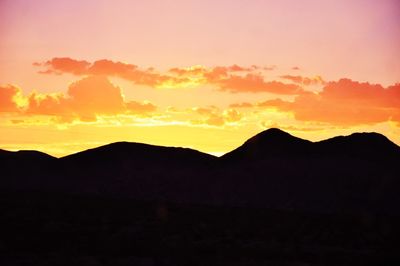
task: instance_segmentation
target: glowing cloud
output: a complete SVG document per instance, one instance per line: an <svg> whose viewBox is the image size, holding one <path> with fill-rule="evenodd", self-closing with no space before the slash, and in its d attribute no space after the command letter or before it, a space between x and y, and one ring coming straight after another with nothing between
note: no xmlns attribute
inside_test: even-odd
<svg viewBox="0 0 400 266"><path fill-rule="evenodd" d="M59 121L70 122L76 119L83 121L95 121L97 115L105 115L130 114L142 115L154 112L158 108L150 102L141 103L134 101L125 102L120 88L111 83L105 76L88 76L71 84L68 89L67 96L61 93L51 94L41 94L34 92L24 98L19 88L9 85L0 87L0 112L17 112L24 115L45 115L58 117ZM21 98L26 101L26 105L22 108L18 106L16 99Z"/></svg>
<svg viewBox="0 0 400 266"><path fill-rule="evenodd" d="M88 67L89 67L90 63L84 60L77 60L66 57L62 57L58 58L54 58L50 60L43 63L40 63L36 62L32 64L35 66L44 66L48 69L44 71L40 71L39 73L46 74L56 74L69 73L77 75L81 75L86 73Z"/></svg>
<svg viewBox="0 0 400 266"><path fill-rule="evenodd" d="M206 125L219 127L231 123L239 122L242 119L243 115L234 109L227 109L222 111L218 108L214 106L209 107L198 107L192 108L192 112L199 115L203 117L202 119L197 119L191 120L191 123L197 125L205 124Z"/></svg>
<svg viewBox="0 0 400 266"><path fill-rule="evenodd" d="M232 75L227 78L218 80L216 84L219 84L221 90L227 91L235 93L244 92L254 92L252 93L261 92L267 92L276 94L289 95L296 95L304 93L304 90L297 85L291 84L285 84L281 82L277 81L266 82L262 76L254 74L247 74L246 76L242 76Z"/></svg>
<svg viewBox="0 0 400 266"><path fill-rule="evenodd" d="M293 102L285 101L278 99L266 101L258 104L259 107L272 107L284 112L292 112L297 120L306 121L315 121L338 125L348 125L346 126L365 124L373 124L381 122L390 121L400 122L400 84L396 84L385 88L378 84L361 83L347 79L342 79L336 82L329 82L320 93L309 93L297 96Z"/></svg>
<svg viewBox="0 0 400 266"><path fill-rule="evenodd" d="M296 84L286 84L279 81L265 81L263 76L258 71L264 69L255 65L248 67L244 67L236 65L226 66L219 66L212 68L207 68L203 66L196 66L185 68L171 68L164 74L156 72L152 69L141 70L136 65L119 62L114 62L106 59L95 61L92 65L84 60L77 60L69 58L54 58L40 65L46 67L47 69L38 73L55 74L68 73L78 75L95 75L116 76L134 82L135 84L144 85L156 88L172 88L195 87L202 85L211 85L215 86L220 90L234 93L245 92L255 93L260 92L266 92L285 95L298 95L304 92L302 88Z"/></svg>
<svg viewBox="0 0 400 266"><path fill-rule="evenodd" d="M309 77L298 76L288 75L284 75L280 77L283 79L289 80L297 84L308 85L312 85L325 84L325 82L322 78L321 76Z"/></svg>
<svg viewBox="0 0 400 266"><path fill-rule="evenodd" d="M20 108L18 102L21 98L22 92L21 94L21 89L15 86L11 85L3 85L5 86L0 86L0 112L19 112Z"/></svg>

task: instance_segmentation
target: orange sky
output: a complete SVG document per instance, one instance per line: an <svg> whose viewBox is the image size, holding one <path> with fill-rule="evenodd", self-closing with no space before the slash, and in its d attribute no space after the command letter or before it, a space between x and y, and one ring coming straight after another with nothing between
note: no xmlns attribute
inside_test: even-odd
<svg viewBox="0 0 400 266"><path fill-rule="evenodd" d="M278 127L297 136L312 140L318 140L341 134L349 134L356 131L376 131L384 134L400 145L400 28L400 3L394 0L288 1L104 1L45 1L2 0L0 6L0 148L11 150L35 149L59 156L108 143L121 140L172 146L186 146L217 155L233 149L255 134L269 127Z"/></svg>

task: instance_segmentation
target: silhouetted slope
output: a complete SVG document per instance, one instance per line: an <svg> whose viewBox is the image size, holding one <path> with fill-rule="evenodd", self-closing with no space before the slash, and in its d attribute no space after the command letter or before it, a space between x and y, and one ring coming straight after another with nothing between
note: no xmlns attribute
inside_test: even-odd
<svg viewBox="0 0 400 266"><path fill-rule="evenodd" d="M149 265L353 265L392 265L394 260L399 261L400 180L399 176L400 148L381 135L374 133L358 133L313 143L296 137L277 129L271 129L260 133L247 141L240 147L219 158L190 149L163 147L137 143L118 142L67 156L59 159L34 151L12 152L0 150L0 208L2 225L0 229L0 265L34 264L39 265L56 265L61 264L142 265L141 258L151 258Z"/></svg>
<svg viewBox="0 0 400 266"><path fill-rule="evenodd" d="M19 172L19 171L28 173L30 171L45 165L50 164L56 161L56 158L44 153L36 151L25 150L12 152L10 151L0 150L0 166L2 167L3 173L8 173L7 169L13 170L9 172L12 173Z"/></svg>
<svg viewBox="0 0 400 266"><path fill-rule="evenodd" d="M20 152L12 153L0 150L0 164L4 166L6 175L1 185L5 187L55 191L86 195L97 195L132 198L142 200L157 200L224 205L241 205L285 209L292 209L334 212L357 210L379 212L400 212L396 204L400 202L399 193L400 186L397 168L400 156L399 147L380 134L372 133L359 133L344 137L338 137L315 143L295 137L278 129L269 129L251 138L238 148L219 158L190 149L157 146L137 143L118 142L74 154L58 159L40 153L30 152Z"/></svg>
<svg viewBox="0 0 400 266"><path fill-rule="evenodd" d="M222 157L225 174L222 183L228 183L231 188L231 201L238 199L245 199L247 203L275 208L298 209L320 211L352 211L395 212L400 213L400 208L394 205L400 202L396 189L400 189L400 181L396 164L400 161L400 148L385 137L376 133L358 133L347 136L337 137L323 141L314 143L294 137L277 129L269 129L248 140L240 147Z"/></svg>
<svg viewBox="0 0 400 266"><path fill-rule="evenodd" d="M7 150L0 149L0 155L2 159L4 155L5 156L6 156L10 153L12 152L8 151L5 151Z"/></svg>
<svg viewBox="0 0 400 266"><path fill-rule="evenodd" d="M285 158L300 157L305 158L311 156L347 156L360 157L367 159L397 158L400 154L400 147L398 146L382 135L377 133L354 133L348 136L339 136L335 137L315 143L299 138L293 136L279 129L273 128L264 131L246 141L243 145L221 157L224 161L256 161L271 157L280 158Z"/></svg>
<svg viewBox="0 0 400 266"><path fill-rule="evenodd" d="M232 161L251 161L264 159L270 157L290 157L296 155L305 156L310 150L311 146L311 142L293 136L277 128L271 128L258 134L246 141L243 145L232 151L222 156L222 160Z"/></svg>
<svg viewBox="0 0 400 266"><path fill-rule="evenodd" d="M361 157L368 160L373 159L399 158L400 152L400 147L395 144L383 135L376 133L354 133L348 136L339 136L315 143L315 148L318 154L325 154L341 156L348 156Z"/></svg>
<svg viewBox="0 0 400 266"><path fill-rule="evenodd" d="M12 152L14 151L8 151L0 149L0 158L3 159L17 159L22 161L35 160L48 160L55 159L55 157L53 157L45 153L37 151L31 150L23 150Z"/></svg>
<svg viewBox="0 0 400 266"><path fill-rule="evenodd" d="M25 150L13 152L10 151L0 150L0 167L1 171L0 188L27 189L42 187L49 187L49 180L51 169L56 166L56 158L42 152Z"/></svg>
<svg viewBox="0 0 400 266"><path fill-rule="evenodd" d="M207 172L216 162L216 157L187 148L165 147L138 143L118 142L81 152L61 158L58 163L63 170L62 179L65 184L64 187L69 191L80 193L101 194L126 197L149 200L160 199L165 199L181 201L189 201L193 198L191 194L196 187L191 184L198 184L204 182L202 176L207 176Z"/></svg>
<svg viewBox="0 0 400 266"><path fill-rule="evenodd" d="M138 143L122 142L118 142L110 144L69 155L60 159L61 161L74 163L85 164L89 165L94 164L98 167L103 166L99 162L108 164L115 163L122 163L129 161L133 165L137 165L143 163L150 164L154 163L163 164L178 164L183 166L186 164L199 164L206 163L214 159L214 156L194 150L186 148L166 147Z"/></svg>

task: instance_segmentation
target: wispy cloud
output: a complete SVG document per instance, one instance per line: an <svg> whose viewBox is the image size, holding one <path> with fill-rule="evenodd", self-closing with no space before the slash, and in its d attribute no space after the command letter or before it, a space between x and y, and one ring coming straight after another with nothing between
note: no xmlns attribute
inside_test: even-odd
<svg viewBox="0 0 400 266"><path fill-rule="evenodd" d="M202 66L194 66L186 68L179 68L175 67L170 69L165 73L156 72L153 68L147 69L140 69L137 65L119 62L115 62L107 59L99 60L90 63L84 60L77 60L66 57L61 58L54 58L43 63L34 63L45 68L38 73L47 74L56 74L69 73L75 75L100 75L120 77L139 85L144 85L156 88L170 88L197 87L203 85L210 85L215 86L218 90L235 93L254 93L265 92L286 95L299 95L305 91L297 84L287 84L280 81L266 81L262 73L266 68L254 65L247 67L240 66L235 64L230 66L218 66L210 68ZM271 70L271 68L266 69Z"/></svg>

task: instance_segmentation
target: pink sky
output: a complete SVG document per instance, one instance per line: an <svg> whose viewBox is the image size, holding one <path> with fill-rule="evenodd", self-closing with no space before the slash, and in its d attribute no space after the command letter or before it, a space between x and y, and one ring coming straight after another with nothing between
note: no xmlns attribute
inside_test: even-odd
<svg viewBox="0 0 400 266"><path fill-rule="evenodd" d="M22 78L24 85L33 86L30 81L33 71L29 69L31 62L44 60L57 56L66 56L91 60L107 58L160 68L201 64L210 66L235 64L244 65L277 65L283 68L298 66L310 74L322 74L330 80L348 77L361 81L366 81L388 85L398 81L400 70L400 3L396 0L339 0L335 1L317 0L295 1L284 0L266 1L216 1L212 0L194 1L132 1L70 0L66 1L42 0L33 1L21 0L2 0L0 4L0 28L2 39L0 46L0 82L15 82Z"/></svg>

